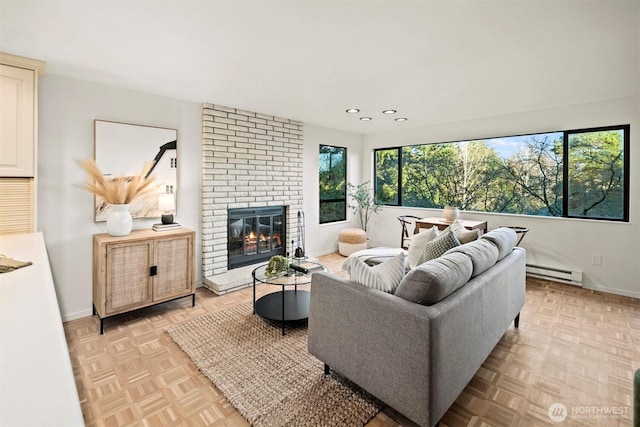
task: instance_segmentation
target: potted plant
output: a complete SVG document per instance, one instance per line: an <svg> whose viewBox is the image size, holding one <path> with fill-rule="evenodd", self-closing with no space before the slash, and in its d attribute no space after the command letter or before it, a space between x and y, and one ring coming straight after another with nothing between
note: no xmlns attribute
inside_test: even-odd
<svg viewBox="0 0 640 427"><path fill-rule="evenodd" d="M265 270L265 277L273 277L278 276L288 271L289 267L288 259L281 255L274 255L269 259L268 264Z"/></svg>
<svg viewBox="0 0 640 427"><path fill-rule="evenodd" d="M369 181L358 185L347 183L348 195L350 196L354 203L349 205L353 212L357 217L360 223L361 228L366 232L368 223L372 215L379 212L382 206L378 203L369 184Z"/></svg>

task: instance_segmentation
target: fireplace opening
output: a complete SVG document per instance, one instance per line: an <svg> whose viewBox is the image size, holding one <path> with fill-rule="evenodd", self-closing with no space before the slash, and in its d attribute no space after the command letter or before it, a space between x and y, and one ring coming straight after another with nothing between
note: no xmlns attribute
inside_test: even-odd
<svg viewBox="0 0 640 427"><path fill-rule="evenodd" d="M276 207L228 209L228 269L234 268L266 261L273 255L286 255L286 239L285 206Z"/></svg>

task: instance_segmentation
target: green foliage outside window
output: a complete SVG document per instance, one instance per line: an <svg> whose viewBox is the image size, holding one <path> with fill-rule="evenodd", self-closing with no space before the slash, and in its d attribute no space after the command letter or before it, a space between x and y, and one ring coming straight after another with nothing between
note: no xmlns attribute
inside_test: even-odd
<svg viewBox="0 0 640 427"><path fill-rule="evenodd" d="M377 198L384 204L441 209L446 205L456 206L463 210L545 216L607 219L628 221L628 174L627 155L629 143L629 125L612 127L436 144L428 144L375 150L375 189Z"/></svg>
<svg viewBox="0 0 640 427"><path fill-rule="evenodd" d="M346 148L323 145L320 145L319 156L319 223L326 223L346 220L347 195L346 194L346 169L347 153Z"/></svg>

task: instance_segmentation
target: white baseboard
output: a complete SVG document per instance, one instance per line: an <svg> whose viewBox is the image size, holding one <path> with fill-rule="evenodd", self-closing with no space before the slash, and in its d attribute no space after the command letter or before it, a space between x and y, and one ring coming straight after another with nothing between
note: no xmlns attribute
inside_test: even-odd
<svg viewBox="0 0 640 427"><path fill-rule="evenodd" d="M78 312L68 314L64 314L61 316L62 318L63 323L66 322L78 319L80 318L89 317L93 315L93 310L92 308L87 310L83 310Z"/></svg>

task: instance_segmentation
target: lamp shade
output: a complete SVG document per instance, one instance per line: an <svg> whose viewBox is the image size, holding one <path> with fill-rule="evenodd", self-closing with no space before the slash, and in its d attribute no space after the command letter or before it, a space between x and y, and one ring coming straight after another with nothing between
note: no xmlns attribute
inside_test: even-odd
<svg viewBox="0 0 640 427"><path fill-rule="evenodd" d="M174 194L170 193L163 193L159 195L158 204L158 206L159 210L164 211L173 211L175 208L175 201Z"/></svg>

